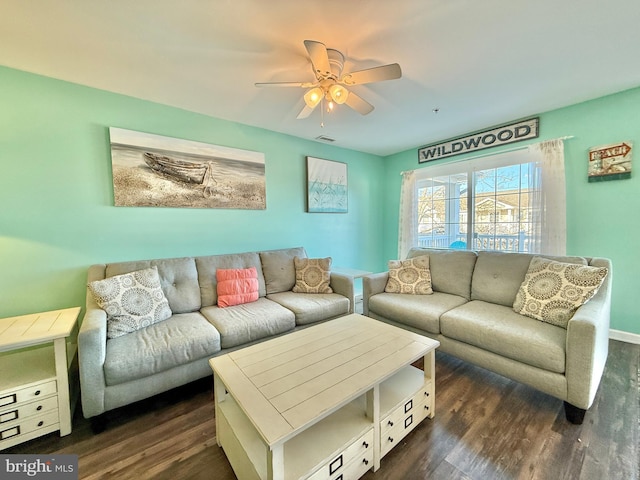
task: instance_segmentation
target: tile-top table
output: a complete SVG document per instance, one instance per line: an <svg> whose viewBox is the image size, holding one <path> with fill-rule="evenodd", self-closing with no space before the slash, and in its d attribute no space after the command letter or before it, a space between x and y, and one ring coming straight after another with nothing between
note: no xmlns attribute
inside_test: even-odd
<svg viewBox="0 0 640 480"><path fill-rule="evenodd" d="M76 361L79 307L0 319L0 407L0 450L60 429L60 436L71 434L72 409L77 395L77 385L69 381L69 370L78 366Z"/></svg>
<svg viewBox="0 0 640 480"><path fill-rule="evenodd" d="M439 345L438 341L356 314L352 314L210 359L214 375L217 443L222 447L239 479L357 479L370 469L378 470L381 458L423 419L434 416L435 350ZM410 365L414 362L424 356L424 371Z"/></svg>

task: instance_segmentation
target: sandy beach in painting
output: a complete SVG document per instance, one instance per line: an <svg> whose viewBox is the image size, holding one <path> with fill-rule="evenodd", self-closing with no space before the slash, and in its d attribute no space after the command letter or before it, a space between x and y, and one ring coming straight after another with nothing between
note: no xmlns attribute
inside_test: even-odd
<svg viewBox="0 0 640 480"><path fill-rule="evenodd" d="M177 207L204 208L251 209L266 209L264 166L238 161L208 159L212 164L212 182L208 185L200 185L173 179L152 170L143 160L143 151L130 148L112 148L112 163L115 206ZM197 159L187 158L183 155L181 159L197 163Z"/></svg>
<svg viewBox="0 0 640 480"><path fill-rule="evenodd" d="M211 144L110 127L111 153L115 206L249 209L266 209L265 165L263 153Z"/></svg>
<svg viewBox="0 0 640 480"><path fill-rule="evenodd" d="M114 193L116 206L186 207L197 208L263 209L265 208L264 182L257 179L250 181L236 177L226 178L218 178L217 183L212 189L211 197L204 197L204 185L197 185L174 181L161 177L146 167L114 167L113 171L115 188Z"/></svg>

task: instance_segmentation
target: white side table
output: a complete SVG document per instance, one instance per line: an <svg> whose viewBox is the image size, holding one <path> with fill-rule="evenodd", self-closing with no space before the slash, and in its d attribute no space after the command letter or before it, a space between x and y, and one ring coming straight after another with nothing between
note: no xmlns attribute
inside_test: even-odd
<svg viewBox="0 0 640 480"><path fill-rule="evenodd" d="M70 372L77 372L77 343L79 307L0 319L0 451L7 448L57 430L63 436L71 433L72 412L78 395L78 381L70 381Z"/></svg>
<svg viewBox="0 0 640 480"><path fill-rule="evenodd" d="M362 304L363 300L362 293L362 281L357 279L359 279L374 272L364 270L356 269L345 267L332 267L332 271L345 275L352 277L354 280L355 298L354 313L362 313Z"/></svg>

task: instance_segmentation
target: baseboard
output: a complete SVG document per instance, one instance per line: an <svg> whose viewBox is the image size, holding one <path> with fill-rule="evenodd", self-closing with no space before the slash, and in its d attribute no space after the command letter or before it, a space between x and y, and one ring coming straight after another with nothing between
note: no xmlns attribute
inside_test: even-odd
<svg viewBox="0 0 640 480"><path fill-rule="evenodd" d="M634 344L640 344L640 334L636 334L628 332L617 330L610 329L609 338L612 339Z"/></svg>

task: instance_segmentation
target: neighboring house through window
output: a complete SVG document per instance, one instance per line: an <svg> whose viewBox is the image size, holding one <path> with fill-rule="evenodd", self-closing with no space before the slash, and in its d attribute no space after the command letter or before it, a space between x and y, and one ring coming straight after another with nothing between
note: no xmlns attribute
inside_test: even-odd
<svg viewBox="0 0 640 480"><path fill-rule="evenodd" d="M551 245L545 240L545 229L564 228L564 171L561 140L546 142L530 148L463 161L431 166L415 171L415 226L417 230L414 243L422 247L560 254L564 251L564 230L557 246ZM559 143L560 155L551 158L555 169L560 168L561 178L551 179L545 163L545 147L552 142ZM554 210L562 210L560 220L549 221L549 215L555 215ZM548 195L548 189L554 190L553 195ZM560 175L554 169L552 175Z"/></svg>

